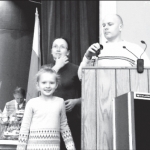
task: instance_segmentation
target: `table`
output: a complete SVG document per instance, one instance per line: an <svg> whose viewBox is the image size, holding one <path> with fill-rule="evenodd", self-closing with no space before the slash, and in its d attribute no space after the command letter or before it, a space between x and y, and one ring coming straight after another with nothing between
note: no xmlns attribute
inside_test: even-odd
<svg viewBox="0 0 150 150"><path fill-rule="evenodd" d="M17 145L18 141L16 140L0 140L0 150L16 150Z"/></svg>

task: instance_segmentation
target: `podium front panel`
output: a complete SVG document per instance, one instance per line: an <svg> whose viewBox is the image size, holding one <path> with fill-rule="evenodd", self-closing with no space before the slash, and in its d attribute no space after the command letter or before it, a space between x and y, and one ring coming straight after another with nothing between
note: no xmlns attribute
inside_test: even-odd
<svg viewBox="0 0 150 150"><path fill-rule="evenodd" d="M82 145L82 149L86 150L87 149L96 149L96 145L97 133L95 129L97 125L97 120L96 118L97 114L96 110L97 110L96 91L97 93L96 86L96 80L92 80L96 78L96 70L85 70L85 74L87 74L87 75L83 77L82 84L85 84L86 82L86 87L82 86L82 92L84 99L82 99L82 133L81 137L82 139L81 143Z"/></svg>
<svg viewBox="0 0 150 150"><path fill-rule="evenodd" d="M96 81L97 87L97 95L96 99L97 103L97 140L97 149L104 149L109 148L110 150L113 145L112 136L112 131L113 133L111 126L112 128L112 102L111 104L112 99L115 95L115 86L116 88L115 81L115 71L110 69L111 70L97 70L97 83ZM102 77L104 78L101 78ZM105 132L106 131L108 132Z"/></svg>
<svg viewBox="0 0 150 150"><path fill-rule="evenodd" d="M116 145L114 146L115 141L114 140L114 134L113 127L114 129L113 119L113 115L115 112L115 110L113 106L113 98L117 97L123 94L127 93L131 91L143 92L148 93L150 89L149 85L150 81L149 68L145 69L143 74L142 72L142 74L137 73L136 68L105 68L90 67L86 68L83 68L82 71L82 149L85 150L87 149L92 150L107 149L109 149L113 150ZM128 144L128 148L130 146L129 142Z"/></svg>

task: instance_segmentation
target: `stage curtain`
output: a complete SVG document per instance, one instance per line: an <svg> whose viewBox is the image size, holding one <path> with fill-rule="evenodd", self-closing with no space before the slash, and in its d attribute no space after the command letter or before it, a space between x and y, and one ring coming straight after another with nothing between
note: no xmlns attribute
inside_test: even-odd
<svg viewBox="0 0 150 150"><path fill-rule="evenodd" d="M78 65L79 65L85 52L87 49L91 44L99 41L99 1L42 1L41 10L41 16L42 40L41 45L42 43L42 64L47 64L52 62L53 61L51 53L51 46L54 39L58 37L62 37L66 38L69 43L70 57L70 62L74 63Z"/></svg>

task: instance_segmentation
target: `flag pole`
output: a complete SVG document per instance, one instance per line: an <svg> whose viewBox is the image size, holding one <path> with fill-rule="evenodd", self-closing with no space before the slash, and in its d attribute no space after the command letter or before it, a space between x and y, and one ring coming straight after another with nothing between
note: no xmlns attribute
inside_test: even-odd
<svg viewBox="0 0 150 150"><path fill-rule="evenodd" d="M38 92L36 88L36 74L40 68L41 66L41 58L40 41L40 28L39 17L38 10L36 7L35 16L35 22L34 27L33 40L31 56L30 66L28 80L27 90L26 101L28 101L32 98L38 97Z"/></svg>

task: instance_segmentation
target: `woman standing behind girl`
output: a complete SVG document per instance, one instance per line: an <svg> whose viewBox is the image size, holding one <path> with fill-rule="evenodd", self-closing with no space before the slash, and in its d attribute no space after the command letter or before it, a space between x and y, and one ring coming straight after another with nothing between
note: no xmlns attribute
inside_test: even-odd
<svg viewBox="0 0 150 150"><path fill-rule="evenodd" d="M73 140L67 121L65 108L65 104L63 99L52 95L58 86L59 82L59 77L55 71L50 68L50 67L45 65L41 68L37 74L37 89L42 93L39 97L29 100L26 106L24 115L21 127L18 143L17 150L36 150L34 149L43 150L59 150L60 148L60 131L61 133L66 146L67 150L75 150L75 146Z"/></svg>

